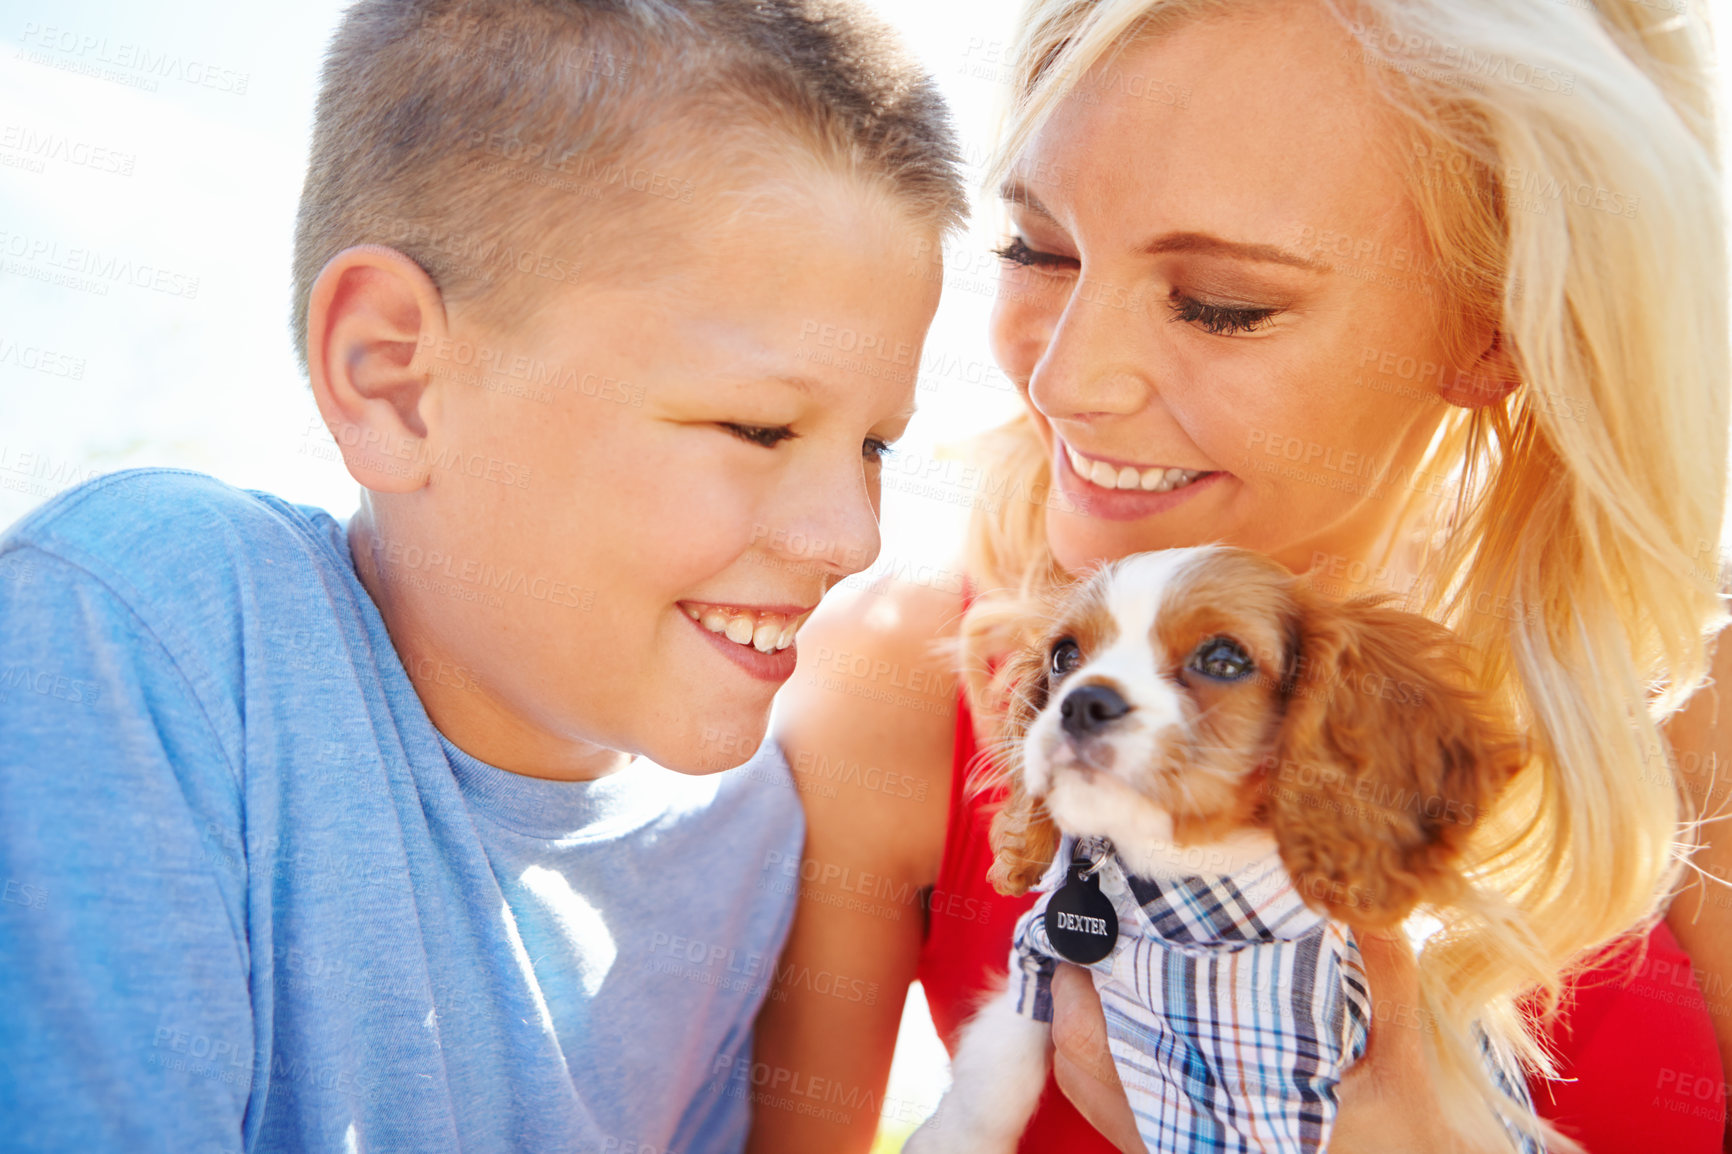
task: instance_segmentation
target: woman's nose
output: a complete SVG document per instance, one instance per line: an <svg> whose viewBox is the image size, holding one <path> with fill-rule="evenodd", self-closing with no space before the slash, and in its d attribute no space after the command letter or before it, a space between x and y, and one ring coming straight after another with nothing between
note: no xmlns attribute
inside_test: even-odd
<svg viewBox="0 0 1732 1154"><path fill-rule="evenodd" d="M1103 415L1129 415L1146 406L1151 386L1146 373L1150 358L1144 332L1148 322L1131 294L1085 277L1076 283L1029 378L1029 399L1048 420L1082 419Z"/></svg>

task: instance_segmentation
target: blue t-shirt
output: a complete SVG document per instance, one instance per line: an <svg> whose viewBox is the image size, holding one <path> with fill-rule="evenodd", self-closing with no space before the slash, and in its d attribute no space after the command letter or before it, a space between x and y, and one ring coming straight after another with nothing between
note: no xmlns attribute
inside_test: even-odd
<svg viewBox="0 0 1732 1154"><path fill-rule="evenodd" d="M8 1150L230 1154L234 1151L722 1152L743 1146L748 1106L732 1073L749 1065L751 1028L793 913L787 865L799 857L804 825L789 771L770 741L749 766L709 777L684 776L643 761L591 783L547 782L503 771L466 756L435 731L353 566L342 529L330 516L188 473L149 470L108 476L60 496L0 537L0 1146Z"/></svg>

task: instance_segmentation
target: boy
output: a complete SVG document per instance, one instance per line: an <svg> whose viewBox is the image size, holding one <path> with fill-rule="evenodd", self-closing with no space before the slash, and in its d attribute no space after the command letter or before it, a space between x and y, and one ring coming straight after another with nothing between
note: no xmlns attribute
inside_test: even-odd
<svg viewBox="0 0 1732 1154"><path fill-rule="evenodd" d="M936 243L961 215L953 140L933 87L848 10L814 0L363 0L347 13L328 58L296 241L295 330L318 406L364 495L350 523L188 473L148 470L101 479L50 502L1 539L0 621L0 1117L8 1148L38 1150L727 1151L743 1144L747 1105L710 1074L749 1056L750 1028L792 911L763 868L799 855L802 822L787 768L768 750L748 772L715 776L758 747L772 694L794 667L793 635L827 587L876 555L877 460L908 420L919 348L936 303ZM840 332L862 353L832 356Z"/></svg>

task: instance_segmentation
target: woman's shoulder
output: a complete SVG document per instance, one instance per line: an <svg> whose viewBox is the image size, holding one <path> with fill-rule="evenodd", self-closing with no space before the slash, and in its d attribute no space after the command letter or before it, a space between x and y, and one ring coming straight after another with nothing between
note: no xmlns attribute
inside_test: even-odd
<svg viewBox="0 0 1732 1154"><path fill-rule="evenodd" d="M854 586L842 585L828 595L801 632L800 644L841 645L907 660L950 665L946 644L957 635L966 603L961 583L919 582L889 577Z"/></svg>
<svg viewBox="0 0 1732 1154"><path fill-rule="evenodd" d="M835 591L800 631L797 671L776 702L775 737L785 751L806 807L810 843L874 841L880 855L921 878L935 870L946 827L959 681L952 649L964 608L961 588L894 580Z"/></svg>

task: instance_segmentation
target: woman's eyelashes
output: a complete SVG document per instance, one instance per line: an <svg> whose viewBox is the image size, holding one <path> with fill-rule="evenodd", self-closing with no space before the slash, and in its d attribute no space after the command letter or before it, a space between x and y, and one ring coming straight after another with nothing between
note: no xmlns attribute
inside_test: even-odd
<svg viewBox="0 0 1732 1154"><path fill-rule="evenodd" d="M1257 331L1281 310L1272 307L1226 306L1207 303L1174 290L1168 301L1174 320L1193 324L1207 332L1219 335L1235 335Z"/></svg>
<svg viewBox="0 0 1732 1154"><path fill-rule="evenodd" d="M772 448L785 441L797 438L799 434L788 426L756 426L730 422L720 422L719 426L740 439L764 448ZM869 437L862 443L862 454L867 463L881 463L895 451L893 445L887 440L876 437Z"/></svg>
<svg viewBox="0 0 1732 1154"><path fill-rule="evenodd" d="M1072 268L1080 264L1076 259L1033 249L1020 237L1012 237L1007 243L993 250L994 254L1009 263L1023 267L1048 268Z"/></svg>
<svg viewBox="0 0 1732 1154"><path fill-rule="evenodd" d="M1190 324L1212 335L1236 336L1262 330L1269 321L1283 310L1279 307L1216 304L1199 299L1175 288L1170 293L1167 304L1174 320ZM1012 237L1006 244L994 250L995 255L1012 265L1055 272L1080 269L1080 261L1076 258L1035 250L1019 237Z"/></svg>

